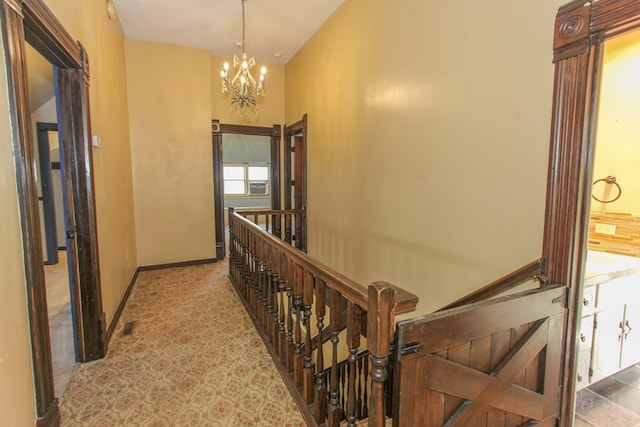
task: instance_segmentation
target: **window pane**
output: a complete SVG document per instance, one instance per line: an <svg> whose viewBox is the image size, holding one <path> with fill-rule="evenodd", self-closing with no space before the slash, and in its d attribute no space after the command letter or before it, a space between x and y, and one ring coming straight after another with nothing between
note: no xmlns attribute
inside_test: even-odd
<svg viewBox="0 0 640 427"><path fill-rule="evenodd" d="M240 195L245 194L245 185L244 181L224 181L224 194L231 195Z"/></svg>
<svg viewBox="0 0 640 427"><path fill-rule="evenodd" d="M224 166L224 172L223 170L224 180L244 180L245 178L244 167L242 166Z"/></svg>
<svg viewBox="0 0 640 427"><path fill-rule="evenodd" d="M255 180L261 180L265 181L269 179L268 174L269 176L269 168L266 166L248 166L248 179L252 181Z"/></svg>

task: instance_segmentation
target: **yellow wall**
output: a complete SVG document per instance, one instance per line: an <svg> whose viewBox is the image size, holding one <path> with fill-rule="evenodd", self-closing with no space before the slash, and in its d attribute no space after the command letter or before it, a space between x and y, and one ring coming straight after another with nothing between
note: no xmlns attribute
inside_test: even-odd
<svg viewBox="0 0 640 427"><path fill-rule="evenodd" d="M25 286L23 252L21 236L14 163L11 143L12 137L7 113L0 115L0 181L0 214L2 218L0 222L0 269L2 277L0 281L0 412L3 425L20 426L33 425L35 418L34 396ZM8 111L6 72L3 52L1 63L0 81L0 109L4 112Z"/></svg>
<svg viewBox="0 0 640 427"><path fill-rule="evenodd" d="M347 0L286 67L286 118L289 123L308 112L308 197L309 253L363 284L385 279L420 295L419 312L431 311L539 257L541 253L553 77L552 54L553 23L560 1L532 2L495 1L490 7L481 2L426 2L401 0L392 6L381 0Z"/></svg>
<svg viewBox="0 0 640 427"><path fill-rule="evenodd" d="M212 81L211 86L212 118L219 119L221 123L230 124L238 124L256 126L265 126L270 127L275 124L284 124L284 104L285 66L279 65L257 63L254 69L254 76L257 76L262 65L267 66L267 73L265 77L265 95L258 105L258 115L248 114L243 117L231 109L230 102L224 98L221 89L221 81L220 72L225 62L232 63L232 58L211 55L211 73Z"/></svg>
<svg viewBox="0 0 640 427"><path fill-rule="evenodd" d="M87 51L90 63L90 92L91 134L100 136L102 148L93 148L97 220L103 303L103 308L109 325L137 266L131 164L131 154L129 136L129 122L126 93L127 89L124 50L124 35L118 19L108 20L104 3L99 1L79 2L71 0L47 0L47 4L73 37L81 42Z"/></svg>
<svg viewBox="0 0 640 427"><path fill-rule="evenodd" d="M638 167L640 160L640 79L640 30L611 40L605 44L604 64L601 84L594 164L593 181L611 175L615 176L622 189L622 197L611 203L602 203L592 200L591 211L632 212L640 212L640 174ZM610 200L618 194L617 189L610 185L599 183L593 187L594 195L602 200Z"/></svg>
<svg viewBox="0 0 640 427"><path fill-rule="evenodd" d="M148 42L132 39L126 39L127 72L135 200L136 232L139 265L152 265L215 258L211 122L211 60L209 51Z"/></svg>
<svg viewBox="0 0 640 427"><path fill-rule="evenodd" d="M118 20L107 20L103 1L79 2L72 0L46 0L47 4L74 39L80 40L89 54L91 78L90 99L92 133L101 136L103 148L94 149L94 159L98 238L102 284L103 308L109 323L137 267L129 132L124 61L124 36ZM3 424L19 426L33 425L35 418L32 376L21 239L12 152L6 114L1 116L0 129L3 142L0 146L0 202L2 218L0 225L2 244L0 251L0 268L3 278L0 285L0 410ZM4 112L8 109L5 89L0 92L0 103ZM4 65L0 74L0 85L6 88Z"/></svg>

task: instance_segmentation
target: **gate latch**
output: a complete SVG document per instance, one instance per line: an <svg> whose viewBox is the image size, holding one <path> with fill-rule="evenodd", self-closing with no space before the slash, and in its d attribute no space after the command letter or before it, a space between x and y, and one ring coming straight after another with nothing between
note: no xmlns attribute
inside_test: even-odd
<svg viewBox="0 0 640 427"><path fill-rule="evenodd" d="M424 345L417 341L415 342L409 343L405 345L403 345L400 351L400 355L403 356L421 351L424 347Z"/></svg>

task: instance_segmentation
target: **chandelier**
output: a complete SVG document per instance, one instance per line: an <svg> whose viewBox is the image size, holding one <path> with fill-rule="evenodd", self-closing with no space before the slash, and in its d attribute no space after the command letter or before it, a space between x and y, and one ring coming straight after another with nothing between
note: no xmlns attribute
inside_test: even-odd
<svg viewBox="0 0 640 427"><path fill-rule="evenodd" d="M224 62L224 68L221 72L222 82L222 92L226 97L230 99L232 107L238 110L242 116L247 112L257 113L257 99L264 95L264 85L266 69L263 65L257 83L250 71L255 67L255 60L253 57L248 60L245 51L245 0L242 0L242 59L234 54L233 63L233 67L235 74L229 81L229 63Z"/></svg>

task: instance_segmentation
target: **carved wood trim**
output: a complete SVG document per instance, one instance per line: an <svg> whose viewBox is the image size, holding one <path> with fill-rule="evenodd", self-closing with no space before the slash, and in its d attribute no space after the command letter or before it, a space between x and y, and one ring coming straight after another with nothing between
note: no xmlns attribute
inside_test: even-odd
<svg viewBox="0 0 640 427"><path fill-rule="evenodd" d="M560 8L557 15L554 38L554 54L555 70L550 152L543 252L543 258L547 263L542 273L549 277L550 283L560 283L570 287L578 287L581 274L580 258L585 248L585 228L588 221L586 210L591 185L586 185L590 179L592 167L593 134L595 103L597 99L597 85L603 41L610 37L640 26L640 3L636 0L617 0L581 1L576 0ZM573 403L575 399L573 385L577 355L574 349L574 335L578 326L577 307L581 293L577 289L568 303L569 313L566 321L561 412L560 425L567 426L571 425Z"/></svg>
<svg viewBox="0 0 640 427"><path fill-rule="evenodd" d="M40 0L22 0L23 7L25 18L24 22L25 34L25 39L48 60L57 66L73 68L82 68L81 50L78 44L68 33L46 5Z"/></svg>

